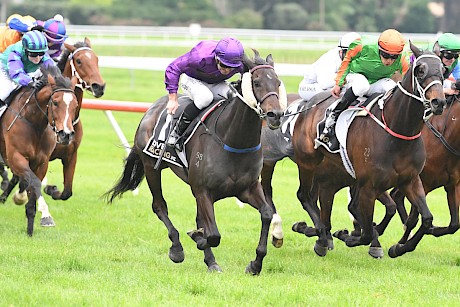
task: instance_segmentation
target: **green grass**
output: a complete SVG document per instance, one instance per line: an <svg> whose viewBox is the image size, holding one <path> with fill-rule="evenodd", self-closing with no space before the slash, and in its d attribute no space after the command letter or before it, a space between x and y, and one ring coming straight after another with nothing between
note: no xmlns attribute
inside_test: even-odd
<svg viewBox="0 0 460 307"><path fill-rule="evenodd" d="M261 275L257 277L244 275L244 269L254 257L260 230L260 218L258 212L248 206L239 209L233 198L220 201L216 204L216 219L222 236L221 245L213 250L224 274L207 274L203 255L186 235L187 231L195 228L195 202L188 186L167 170L163 172L163 192L168 203L170 218L180 233L186 256L184 263L174 264L168 258L169 241L165 227L151 211L151 196L145 181L141 184L138 196L127 193L112 205L108 205L99 197L112 186L121 173L125 152L102 111L83 110L81 116L85 133L80 149L74 185L74 196L66 202L56 202L45 196L56 223L55 228L40 228L38 214L36 218L34 237L27 237L24 207L16 207L10 199L4 204L0 204L0 306L280 306L418 306L457 306L460 299L460 238L459 234L437 238L425 236L415 251L391 260L386 254L389 247L396 243L402 233L401 223L395 216L381 240L386 256L380 260L373 260L367 253L367 247L348 248L341 242L335 240L335 249L322 258L315 255L313 248L315 240L292 232L290 228L293 223L302 220L311 221L296 199L298 181L296 166L286 159L278 163L274 177L274 200L282 217L285 234L284 246L280 249L269 246ZM151 101L164 94L161 74L144 71L113 70L103 69L102 73L107 82L107 90L104 99ZM448 225L449 217L444 190L436 190L427 197L436 225ZM345 191L339 191L332 214L333 230L351 227L346 207ZM113 112L127 138L131 143L142 113ZM61 185L62 180L60 162L54 160L50 165L47 181ZM289 93L296 90L298 81L290 78L284 79ZM376 204L376 221L383 217L383 206Z"/></svg>

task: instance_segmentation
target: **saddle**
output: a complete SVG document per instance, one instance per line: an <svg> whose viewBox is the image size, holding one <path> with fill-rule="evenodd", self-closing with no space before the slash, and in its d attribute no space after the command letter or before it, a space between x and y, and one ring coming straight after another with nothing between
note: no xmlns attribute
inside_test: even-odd
<svg viewBox="0 0 460 307"><path fill-rule="evenodd" d="M375 103L384 95L381 94L374 94L368 97L360 97L352 103L348 109L342 111L336 122L332 128L332 132L329 134L329 138L327 142L324 142L319 139L320 132L324 130L326 120L331 112L335 109L337 100L326 109L323 119L317 124L317 137L315 140L315 148L322 146L332 153L339 153L341 145L346 149L346 138L349 127L356 116L366 116L369 114L363 110L365 108L370 110Z"/></svg>
<svg viewBox="0 0 460 307"><path fill-rule="evenodd" d="M143 150L144 153L154 158L158 159L163 151L162 160L163 161L179 167L188 168L188 163L186 157L185 146L191 138L198 127L217 107L221 105L222 100L216 101L207 108L204 109L189 125L181 137L183 140L182 150L179 151L176 147L168 146L166 143L171 132L180 118L185 107L189 104L194 102L187 96L181 96L179 99L179 107L173 116L168 116L166 109L162 111L153 129L153 133Z"/></svg>

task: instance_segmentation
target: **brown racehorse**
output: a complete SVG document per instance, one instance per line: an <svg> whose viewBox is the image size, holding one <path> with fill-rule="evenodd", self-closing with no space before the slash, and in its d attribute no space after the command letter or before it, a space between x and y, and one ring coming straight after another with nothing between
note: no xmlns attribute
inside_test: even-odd
<svg viewBox="0 0 460 307"><path fill-rule="evenodd" d="M457 96L452 96L443 115L431 118L426 124L422 130L422 136L427 154L426 163L420 175L425 193L427 194L437 188L443 187L447 194L447 200L451 219L449 225L445 227L439 227L435 226L429 229L428 233L437 237L448 234L453 234L460 228L459 221L460 181L460 137L460 125L456 124L460 116L460 101ZM418 211L412 207L409 219L405 210L404 203L404 194L395 188L391 194L398 206L398 210L406 225L406 233L400 241L401 244L407 241L411 231L417 223L418 219Z"/></svg>
<svg viewBox="0 0 460 307"><path fill-rule="evenodd" d="M42 80L47 81L47 85L37 91L29 87L22 88L15 96L0 120L0 152L5 163L19 179L21 183L18 195L29 199L26 205L27 227L27 234L32 237L37 200L42 213L42 222L46 224L53 221L41 192L41 181L46 174L50 157L57 143L65 145L70 144L74 137L73 121L75 120L77 101L74 91L76 79L71 83L70 79L63 77L57 67L52 66L48 68L41 67L43 73Z"/></svg>
<svg viewBox="0 0 460 307"><path fill-rule="evenodd" d="M341 237L349 247L369 244L378 240L378 234L373 225L374 204L377 197L392 187L397 187L406 194L411 204L416 207L422 216L422 223L416 234L403 245L393 245L388 252L391 257L399 256L414 249L423 236L432 225L432 216L427 206L422 184L419 175L425 162L425 152L422 139L418 137L423 126L424 109L430 107L434 114L441 114L446 100L442 90L443 70L439 57L429 52L423 53L411 43L411 47L416 59L401 82L385 100L383 108L375 106L370 110L374 116L359 117L352 122L348 133L346 152L349 163L354 170L354 177L344 166L340 155L331 153L322 147L315 149L314 141L317 136L317 124L324 116L325 110L335 99L330 98L299 116L294 129L293 140L294 153L299 171L300 186L297 195L302 205L307 211L316 206L313 185L318 183L320 207L319 217L312 216L318 236L314 250L319 256L326 256L331 227L330 217L335 193L345 186L354 186L359 208L349 208L362 227L361 236L349 236L345 234ZM323 99L322 95L317 95L315 99Z"/></svg>
<svg viewBox="0 0 460 307"><path fill-rule="evenodd" d="M74 126L75 132L74 141L68 145L57 144L50 160L60 159L63 165L64 189L61 193L55 185L47 185L44 189L45 193L50 195L56 200L66 200L72 196L72 188L77 159L77 151L80 145L83 135L83 131L80 113L84 90L97 98L103 96L105 88L105 83L99 71L98 57L91 47L90 39L85 38L83 42L78 42L73 45L65 43L66 50L63 53L57 65L65 77L76 77L78 81L75 89L78 105L76 112ZM4 190L2 197L3 202L6 199L18 182L18 178L15 175L8 184L8 178L3 178L2 186Z"/></svg>
<svg viewBox="0 0 460 307"><path fill-rule="evenodd" d="M228 99L207 118L204 123L200 123L192 136L185 146L189 170L162 162L161 168L170 167L172 171L190 186L197 203L196 230L189 233L190 237L196 242L197 248L204 251L204 259L209 271L221 271L211 250L220 244L221 237L215 220L214 201L233 196L257 209L260 214L262 224L259 241L256 251L256 259L250 262L246 269L246 273L257 274L261 272L263 260L267 252L268 233L273 212L265 200L261 185L258 179L262 166L262 152L259 147L263 117L267 120L267 125L274 129L279 127L282 111L279 98L281 82L273 67L274 63L270 55L264 61L255 50L255 56L253 60L245 56L243 61L247 72L243 75L242 82L237 95ZM106 195L110 202L125 192L136 188L145 176L153 197L152 206L153 211L168 229L168 235L172 243L169 252L170 259L174 262L182 262L184 258L183 248L179 238L179 233L168 217L168 208L162 194L161 181L161 169L155 170L156 160L143 153L143 149L152 135L152 130L169 100L166 96L156 101L144 116L139 125L135 137L134 146L126 161L122 176L118 182Z"/></svg>

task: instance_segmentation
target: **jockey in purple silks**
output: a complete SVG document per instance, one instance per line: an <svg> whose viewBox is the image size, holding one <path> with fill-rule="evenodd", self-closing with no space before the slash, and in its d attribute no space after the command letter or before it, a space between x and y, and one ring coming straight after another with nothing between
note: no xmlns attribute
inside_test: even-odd
<svg viewBox="0 0 460 307"><path fill-rule="evenodd" d="M210 40L202 41L199 43L187 53L177 58L166 68L165 77L165 83L169 99L167 106L166 106L168 114L174 114L178 107L178 93L179 84L184 93L194 101L185 108L179 122L167 141L168 144L174 146L179 138L194 118L215 99L226 97L230 89L227 80L237 73L243 74L244 70L242 61L243 59L244 49L240 41L234 38L228 37L218 41Z"/></svg>

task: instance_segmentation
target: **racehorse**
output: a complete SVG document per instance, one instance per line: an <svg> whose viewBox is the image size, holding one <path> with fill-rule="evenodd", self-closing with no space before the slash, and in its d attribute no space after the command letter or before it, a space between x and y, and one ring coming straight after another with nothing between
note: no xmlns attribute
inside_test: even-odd
<svg viewBox="0 0 460 307"><path fill-rule="evenodd" d="M178 231L169 219L167 204L162 194L161 181L161 170L168 167L185 182L189 184L197 203L196 230L187 233L196 243L198 249L204 251L204 259L209 271L222 271L216 261L211 248L216 247L220 244L221 236L215 221L214 202L224 198L235 196L241 201L249 204L260 212L262 224L259 241L256 251L256 259L250 262L246 269L247 273L256 275L261 272L263 260L267 252L268 233L273 213L266 201L258 178L262 167L262 153L260 146L262 119L266 119L268 126L274 129L279 127L282 112L280 104L281 82L274 70L272 55L268 56L265 60L260 57L258 51L254 50L254 60L244 56L245 72L234 96L226 100L203 121L199 123L194 134L185 145L185 150L189 168L187 169L162 162L159 170L154 169L156 161L142 152L152 134L152 130L168 102L167 96L156 101L146 113L138 126L132 151L127 158L122 176L115 186L105 194L109 202L126 191L136 189L145 175L153 198L152 210L165 225L172 244L169 250L169 258L176 263L184 261L184 254Z"/></svg>
<svg viewBox="0 0 460 307"><path fill-rule="evenodd" d="M456 96L452 96L452 100L448 99L448 104L443 116L439 116L431 118L422 129L422 136L427 154L425 165L420 175L425 193L427 194L437 188L443 187L447 194L448 205L451 218L449 225L445 227L432 226L427 233L437 237L449 234L454 234L460 227L459 223L460 181L460 141L458 137L460 133L460 125L456 125L456 121L460 116L460 99ZM412 229L414 228L418 220L418 212L413 208L410 213L409 219L405 210L404 203L404 194L395 188L391 193L391 195L397 204L401 218L405 221L406 227L406 233L400 241L400 243L404 243L408 238Z"/></svg>
<svg viewBox="0 0 460 307"><path fill-rule="evenodd" d="M57 64L63 75L70 78L76 77L78 82L75 88L75 93L78 103L75 116L74 127L75 133L73 142L69 145L57 144L51 156L50 160L60 159L63 165L64 189L61 193L55 185L47 185L44 189L45 193L51 196L56 200L66 200L72 196L72 188L77 159L77 151L81 142L83 134L82 121L81 123L80 112L83 96L83 91L85 90L96 98L103 96L105 88L105 83L100 73L98 63L98 57L91 47L91 43L89 39L85 37L84 42L78 42L73 45L65 43L66 48ZM11 181L4 177L2 183L4 193L2 197L3 201L6 199L18 182L18 178L13 174Z"/></svg>
<svg viewBox="0 0 460 307"><path fill-rule="evenodd" d="M34 222L37 200L42 213L41 224L48 224L52 219L41 191L41 181L47 173L49 159L57 143L65 145L71 143L74 137L73 121L75 120L77 101L74 91L76 79L71 83L70 79L63 77L57 67L52 66L48 68L42 67L42 79L49 83L39 90L28 87L21 88L14 97L0 120L0 152L4 162L20 180L20 189L15 196L15 201L29 197L26 205L27 231L28 236L33 236Z"/></svg>
<svg viewBox="0 0 460 307"><path fill-rule="evenodd" d="M316 104L322 103L322 99L313 104L309 104L301 98L298 94L291 93L287 95L287 103L288 107L285 111L282 121L281 129L272 130L267 127L262 127L262 134L263 166L261 173L261 182L266 200L272 207L275 213L272 225L276 222L280 225L277 227L273 227L272 236L273 245L280 247L283 243L283 232L281 226L281 218L277 213L276 207L273 200L273 188L271 184L275 167L278 161L287 158L295 162L294 150L292 144L292 131L299 114L305 112L309 109L316 107ZM382 235L392 218L396 212L396 205L388 193L384 193L377 198L386 208L386 212L384 217L380 223L375 227L379 235ZM306 222L297 222L292 226L293 231L303 234L309 237L317 236L316 228L307 226ZM308 210L309 215L316 215L316 219L319 219L320 210L316 206ZM360 226L354 221L356 233L351 233L357 236L360 232ZM328 246L331 251L334 247L331 235L328 241ZM312 193L318 189L313 188ZM317 199L317 194L312 198Z"/></svg>
<svg viewBox="0 0 460 307"><path fill-rule="evenodd" d="M404 192L410 203L422 214L422 223L416 234L404 244L393 245L388 252L391 257L396 257L414 249L423 236L432 225L432 215L428 208L419 174L424 166L425 152L420 133L423 126L425 109L430 108L434 114L441 114L446 101L442 90L443 70L439 57L430 52L423 53L410 42L410 47L416 58L409 70L395 89L384 98L381 109L374 105L368 112L373 115L365 117L356 117L349 128L343 162L340 154L331 153L322 147L315 149L315 140L317 136L317 124L323 119L326 108L333 103L334 98L326 98L323 103L301 114L295 124L292 143L299 172L300 185L297 196L304 209L313 211L316 206L314 184L318 185L320 208L320 215L311 215L319 238L316 242L314 249L319 256L326 256L331 227L330 217L335 193L345 186L354 186L358 204L348 208L362 227L361 235L357 236L342 235L341 237L349 247L368 245L377 241L379 235L373 226L374 203L377 197L393 186ZM313 99L318 101L326 97L317 94Z"/></svg>

